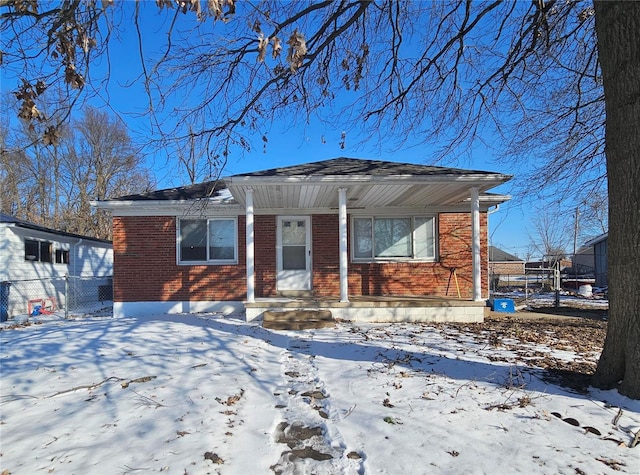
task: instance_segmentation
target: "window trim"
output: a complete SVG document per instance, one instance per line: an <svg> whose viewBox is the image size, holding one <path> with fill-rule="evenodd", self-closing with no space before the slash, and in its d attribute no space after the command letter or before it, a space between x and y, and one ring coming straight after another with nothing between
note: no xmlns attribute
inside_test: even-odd
<svg viewBox="0 0 640 475"><path fill-rule="evenodd" d="M351 216L350 224L351 228L351 237L350 241L351 249L350 256L353 263L398 262L437 262L438 258L438 248L437 215L433 214L390 215L384 214L382 215L357 215ZM374 255L375 251L375 227L374 223L376 219L397 219L395 218L410 219L411 223L411 256L403 257L377 257ZM426 218L431 219L433 236L433 255L428 257L416 257L416 218ZM372 257L356 257L356 230L355 219L368 219L371 221L372 243Z"/></svg>
<svg viewBox="0 0 640 475"><path fill-rule="evenodd" d="M203 218L193 217L187 217L179 218L176 227L176 260L178 265L237 265L239 261L238 234L238 216L220 216L218 217ZM202 221L206 223L206 247L207 259L203 260L181 260L181 225L182 221ZM234 242L233 244L234 250L234 259L209 259L210 247L210 221L233 221Z"/></svg>
<svg viewBox="0 0 640 475"><path fill-rule="evenodd" d="M28 262L39 262L40 260L40 241L34 239L26 238L24 240L24 260ZM37 254L27 254L27 244L28 242L36 245L37 247ZM33 256L33 259L29 258L29 256Z"/></svg>
<svg viewBox="0 0 640 475"><path fill-rule="evenodd" d="M55 262L55 254L53 244L53 242L49 241L40 241L40 262L53 263Z"/></svg>
<svg viewBox="0 0 640 475"><path fill-rule="evenodd" d="M51 241L43 239L37 239L25 237L23 242L24 254L24 258L25 262L38 262L50 264L56 264L55 257L57 249L54 245L54 241ZM37 245L37 255L27 254L27 242ZM47 260L43 260L43 255L48 255L49 259ZM48 248L47 252L43 252L43 248ZM34 256L34 259L30 259L26 256Z"/></svg>
<svg viewBox="0 0 640 475"><path fill-rule="evenodd" d="M70 252L68 249L58 248L54 250L54 263L60 265L66 265L68 266L70 262Z"/></svg>

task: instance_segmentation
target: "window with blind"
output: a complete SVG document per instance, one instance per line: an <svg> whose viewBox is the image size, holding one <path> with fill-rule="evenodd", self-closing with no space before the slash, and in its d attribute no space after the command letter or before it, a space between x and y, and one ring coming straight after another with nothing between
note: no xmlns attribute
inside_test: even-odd
<svg viewBox="0 0 640 475"><path fill-rule="evenodd" d="M435 227L435 218L431 216L413 216L411 217L354 217L352 223L352 257L354 261L397 260L435 260L436 256Z"/></svg>

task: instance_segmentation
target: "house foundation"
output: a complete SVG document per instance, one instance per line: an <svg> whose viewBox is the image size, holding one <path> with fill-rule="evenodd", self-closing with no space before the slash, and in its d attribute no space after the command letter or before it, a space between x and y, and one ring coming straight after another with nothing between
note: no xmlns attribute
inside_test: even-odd
<svg viewBox="0 0 640 475"><path fill-rule="evenodd" d="M382 296L378 297L370 296L362 297L352 296L347 303L334 299L288 298L281 297L266 299L258 299L254 302L244 302L246 321L263 320L267 312L310 311L329 310L334 319L363 323L416 322L449 322L482 323L486 314L489 310L484 301L460 300L435 297L407 296Z"/></svg>

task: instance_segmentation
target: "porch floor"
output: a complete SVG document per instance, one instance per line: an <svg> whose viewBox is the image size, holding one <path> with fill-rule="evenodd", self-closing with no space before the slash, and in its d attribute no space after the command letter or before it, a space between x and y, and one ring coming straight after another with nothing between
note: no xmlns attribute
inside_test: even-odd
<svg viewBox="0 0 640 475"><path fill-rule="evenodd" d="M247 321L263 318L265 312L284 312L292 310L314 310L325 309L330 311L334 319L339 319L357 322L419 322L482 322L489 309L484 301L477 302L471 300L455 299L433 296L350 296L348 302L340 302L339 298L291 297L257 298L255 302L250 303L244 302Z"/></svg>

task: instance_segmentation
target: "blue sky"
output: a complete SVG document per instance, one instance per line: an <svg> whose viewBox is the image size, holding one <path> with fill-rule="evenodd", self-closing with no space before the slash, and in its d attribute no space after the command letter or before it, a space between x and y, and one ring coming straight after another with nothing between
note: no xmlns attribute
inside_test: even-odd
<svg viewBox="0 0 640 475"><path fill-rule="evenodd" d="M432 164L437 151L419 143L408 143L399 149L391 144L386 145L363 145L361 137L347 133L343 149L340 144L343 129L338 123L334 128L316 120L293 129L282 123L275 122L271 125L265 150L259 135L253 139L253 151L231 154L222 175L228 175L333 158L343 156L357 158L376 159L421 164ZM515 191L513 181L490 191L497 193L512 195L512 200L502 205L490 215L490 244L524 258L529 250L533 229L528 229L532 218ZM125 41L126 46L113 45L112 55L117 55L120 62L126 61L126 75L120 78L117 70L112 70L109 94L109 107L118 112L129 125L134 136L139 133L143 138L148 128L148 119L134 117L132 113L143 109L147 100L140 83L124 88L124 77L130 78L133 71L141 71L137 52ZM506 168L495 160L495 152L480 144L466 158L436 165L496 172L515 175L515 171ZM156 153L147 157L147 164L154 172L158 188L163 188L187 184L186 174L177 174L175 163L170 157ZM94 101L95 105L99 106L99 101Z"/></svg>
<svg viewBox="0 0 640 475"><path fill-rule="evenodd" d="M268 133L268 142L265 151L259 134L253 139L253 151L231 154L222 175L226 175L328 159L341 156L395 161L422 164L432 164L512 174L517 173L498 164L492 150L482 145L478 145L462 159L454 158L445 162L433 163L437 151L417 141L398 148L390 144L370 145L355 133L348 130L343 148L340 144L342 131L346 129L340 124L329 126L312 118L309 123L292 128L280 122L273 122ZM137 48L137 39L131 29L120 37L112 36L110 46L110 63L104 57L92 68L95 78L100 78L109 68L110 76L107 89L100 88L89 102L93 106L107 110L120 116L127 124L135 141L141 142L149 138L149 119L137 116L147 106L147 99L140 81L130 82L142 71ZM522 204L512 182L490 191L514 196L511 201L506 203L490 216L490 243L508 252L526 257L533 229L527 229L532 219L530 207ZM187 173L179 173L174 159L159 151L147 154L147 166L153 171L158 189L188 184ZM165 22L167 17L157 14L157 9L151 23L157 30L149 30L145 45L149 52L155 45L147 39L158 33L158 22ZM9 82L4 78L3 91ZM130 21L124 14L123 22Z"/></svg>

